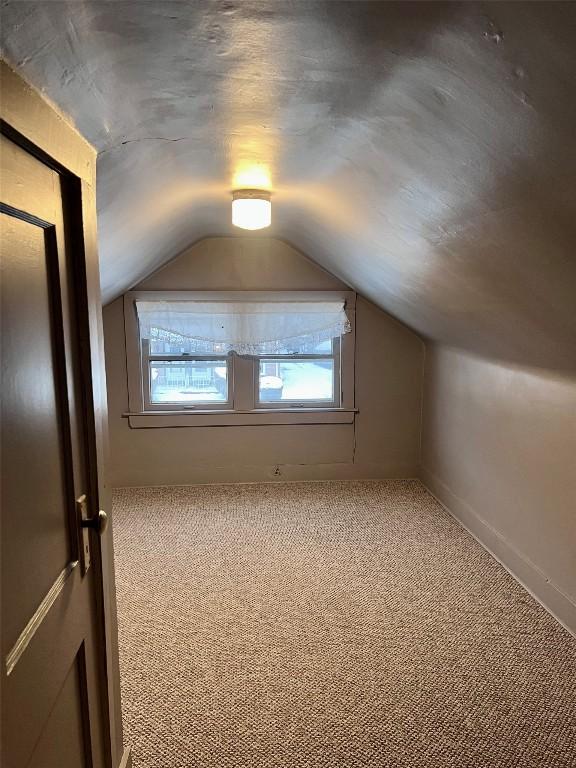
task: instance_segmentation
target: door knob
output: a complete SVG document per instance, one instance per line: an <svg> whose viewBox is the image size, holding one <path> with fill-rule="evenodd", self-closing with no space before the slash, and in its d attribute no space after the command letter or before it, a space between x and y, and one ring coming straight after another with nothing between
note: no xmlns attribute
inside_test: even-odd
<svg viewBox="0 0 576 768"><path fill-rule="evenodd" d="M99 510L98 515L91 518L81 520L81 526L84 528L90 528L94 530L101 535L105 532L108 522L108 518L106 512L103 510Z"/></svg>

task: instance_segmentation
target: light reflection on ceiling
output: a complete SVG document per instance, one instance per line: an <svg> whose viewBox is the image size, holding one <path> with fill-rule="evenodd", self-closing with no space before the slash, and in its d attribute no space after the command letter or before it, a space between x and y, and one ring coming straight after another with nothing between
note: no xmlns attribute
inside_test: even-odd
<svg viewBox="0 0 576 768"><path fill-rule="evenodd" d="M240 234L230 224L231 191L241 188L264 189L273 193L273 224L263 235L284 238L423 336L484 355L558 368L576 369L576 195L576 44L576 3L415 3L230 0L210 2L136 1L33 2L6 0L3 5L3 50L7 60L63 110L98 150L98 204L102 287L105 301L111 300L203 236Z"/></svg>

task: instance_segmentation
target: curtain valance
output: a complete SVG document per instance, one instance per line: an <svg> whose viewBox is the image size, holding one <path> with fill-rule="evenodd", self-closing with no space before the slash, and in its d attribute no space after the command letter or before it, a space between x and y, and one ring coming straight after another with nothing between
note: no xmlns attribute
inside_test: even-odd
<svg viewBox="0 0 576 768"><path fill-rule="evenodd" d="M339 337L351 330L344 306L344 301L245 302L237 301L136 301L141 338L169 341L174 344L180 339L184 342L187 351L199 354L210 354L233 351L242 354L258 355L279 353L287 349L291 352L304 352L309 345Z"/></svg>

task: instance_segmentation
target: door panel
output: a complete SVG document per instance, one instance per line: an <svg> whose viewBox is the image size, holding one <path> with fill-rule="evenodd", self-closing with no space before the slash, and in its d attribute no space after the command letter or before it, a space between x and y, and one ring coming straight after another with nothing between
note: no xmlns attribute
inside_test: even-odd
<svg viewBox="0 0 576 768"><path fill-rule="evenodd" d="M1 140L2 188L1 240L2 400L1 462L2 478L2 757L6 768L24 768L29 765L104 768L105 664L105 653L94 569L83 570L79 556L82 534L76 499L85 494L90 517L98 516L97 497L88 459L95 451L88 397L90 372L81 364L83 339L79 330L85 275L73 239L75 212L81 209L79 199L74 206L62 175L4 136ZM96 534L91 532L92 546L97 546Z"/></svg>
<svg viewBox="0 0 576 768"><path fill-rule="evenodd" d="M11 672L4 678L2 753L4 759L3 768L19 768L27 765L41 736L59 742L68 738L67 733L52 731L47 727L47 722L66 679L80 652L84 653L85 663L82 671L81 686L83 700L88 700L87 724L93 747L94 768L102 766L99 716L98 675L94 662L97 652L94 633L85 630L91 621L91 605L86 601L84 586L80 577L80 568L76 566L50 610L44 617Z"/></svg>
<svg viewBox="0 0 576 768"><path fill-rule="evenodd" d="M88 768L87 755L90 735L86 733L85 720L86 705L82 686L83 674L83 655L81 651L69 671L40 737L29 764L29 768ZM55 733L61 733L65 737L57 740L51 736Z"/></svg>
<svg viewBox="0 0 576 768"><path fill-rule="evenodd" d="M0 303L3 332L2 368L2 396L3 504L19 513L7 517L3 533L8 540L21 543L5 552L4 577L6 602L5 643L11 647L61 572L72 558L68 525L69 514L65 454L61 408L58 399L58 378L65 383L65 375L57 361L56 346L62 347L63 340L52 318L51 304L57 302L50 294L50 283L58 284L49 273L57 264L57 253L53 247L53 228L47 229L2 213L1 264L10 266L2 271ZM9 257L16 253L21 256L16 260Z"/></svg>

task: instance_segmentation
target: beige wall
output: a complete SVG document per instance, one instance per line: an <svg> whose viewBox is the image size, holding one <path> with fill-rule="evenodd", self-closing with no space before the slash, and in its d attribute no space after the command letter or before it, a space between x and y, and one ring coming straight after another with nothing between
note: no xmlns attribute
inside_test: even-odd
<svg viewBox="0 0 576 768"><path fill-rule="evenodd" d="M564 624L576 632L576 379L537 369L514 367L477 358L450 349L428 346L426 352L422 454L422 477L433 492Z"/></svg>
<svg viewBox="0 0 576 768"><path fill-rule="evenodd" d="M428 344L425 364L422 444L420 452L420 425L423 349L422 341L368 301L357 298L356 374L356 424L150 429L131 429L122 415L128 408L122 302L120 298L104 309L111 448L110 480L113 486L289 479L377 478L420 474L425 483L459 520L566 625L576 630L576 378L484 360L455 350ZM211 238L200 242L137 287L152 290L338 290L345 286L294 249L280 241L258 238Z"/></svg>
<svg viewBox="0 0 576 768"><path fill-rule="evenodd" d="M113 486L159 485L282 479L308 479L410 477L417 475L419 455L423 345L420 339L369 302L359 297L356 314L356 405L359 409L355 425L343 424L236 427L196 427L131 429L123 415L128 409L122 298L104 308L104 319L111 448L110 479ZM147 290L336 290L347 287L287 244L273 239L243 237L235 238L209 238L198 243L136 288ZM274 474L277 466L281 475Z"/></svg>

